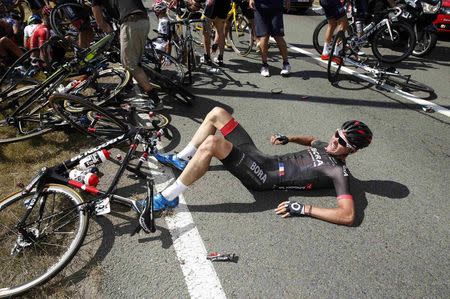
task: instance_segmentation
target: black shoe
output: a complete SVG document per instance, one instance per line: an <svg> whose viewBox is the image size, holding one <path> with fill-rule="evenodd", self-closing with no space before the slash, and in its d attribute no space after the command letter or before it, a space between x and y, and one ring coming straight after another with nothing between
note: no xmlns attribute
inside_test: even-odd
<svg viewBox="0 0 450 299"><path fill-rule="evenodd" d="M219 56L215 58L214 61L218 66L222 67L224 66L223 57L222 55L217 55Z"/></svg>
<svg viewBox="0 0 450 299"><path fill-rule="evenodd" d="M210 56L205 54L203 56L202 63L203 63L209 66L212 66L212 61Z"/></svg>
<svg viewBox="0 0 450 299"><path fill-rule="evenodd" d="M218 44L214 44L211 46L211 50L213 53L217 51L218 49Z"/></svg>
<svg viewBox="0 0 450 299"><path fill-rule="evenodd" d="M154 89L146 93L147 96L149 100L148 101L146 105L145 103L145 108L147 108L154 111L161 110L164 108L161 100L158 95L157 91Z"/></svg>

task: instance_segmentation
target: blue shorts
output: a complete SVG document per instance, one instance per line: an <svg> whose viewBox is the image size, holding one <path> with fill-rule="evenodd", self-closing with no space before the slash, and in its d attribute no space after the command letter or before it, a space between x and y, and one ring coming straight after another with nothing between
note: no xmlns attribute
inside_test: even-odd
<svg viewBox="0 0 450 299"><path fill-rule="evenodd" d="M283 14L281 9L271 10L267 9L257 8L254 13L254 17L256 32L256 37L262 37L268 35L273 37L284 36L284 31Z"/></svg>
<svg viewBox="0 0 450 299"><path fill-rule="evenodd" d="M320 0L320 4L323 8L327 19L333 19L337 20L341 18L346 15L346 11L344 6L343 5L340 0Z"/></svg>

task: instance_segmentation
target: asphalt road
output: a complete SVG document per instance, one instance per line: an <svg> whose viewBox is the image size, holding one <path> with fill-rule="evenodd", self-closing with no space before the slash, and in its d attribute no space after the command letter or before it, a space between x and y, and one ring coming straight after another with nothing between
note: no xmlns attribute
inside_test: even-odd
<svg viewBox="0 0 450 299"><path fill-rule="evenodd" d="M297 145L270 146L268 136L277 131L288 135L311 134L327 141L336 128L349 119L359 119L368 124L374 133L373 145L349 157L347 164L352 173L351 188L357 208L357 220L354 227L338 226L310 218L281 219L272 211L280 202L289 199L324 207L334 207L336 202L333 190L305 192L251 192L244 187L215 160L208 173L185 192L186 205L182 203L175 213L192 216L193 222L173 230L173 217L157 219L158 231L152 235L129 236L136 222L134 213L118 206L110 215L97 219L101 241L90 254L85 269L97 264L99 270L95 285L89 275L77 280L80 296L87 294L84 285L94 289L95 297L112 298L181 298L191 297L270 298L448 298L450 293L450 275L449 252L450 206L448 202L450 163L450 140L449 117L438 113L426 113L417 105L404 98L379 90L367 83L348 80L343 88L333 87L327 82L325 66L316 60L311 40L313 28L323 17L311 15L285 15L286 39L289 44L313 53L314 57L288 50L293 73L286 79L279 75L281 60L274 46L270 51L270 79L259 76L260 60L255 52L244 58L229 51L225 53L226 66L220 75L198 74L192 90L198 97L193 107L186 107L166 100L167 111L172 117L174 139L166 146L167 150L182 150L208 111L216 105L229 110L249 133L262 151L271 154L279 154L299 150ZM450 39L439 41L433 55L426 59L410 58L399 66L400 70L435 88L436 94L432 102L450 109ZM187 269L185 256L179 254L177 242L183 238L186 246L197 242L190 236L197 231L206 252L234 252L240 257L237 263L207 263L204 256L197 263L209 266L208 272L194 267ZM125 181L122 191L128 194L142 194L144 186L140 182ZM273 88L282 88L282 94L270 93ZM197 251L188 247L187 254ZM172 171L163 169L169 177Z"/></svg>

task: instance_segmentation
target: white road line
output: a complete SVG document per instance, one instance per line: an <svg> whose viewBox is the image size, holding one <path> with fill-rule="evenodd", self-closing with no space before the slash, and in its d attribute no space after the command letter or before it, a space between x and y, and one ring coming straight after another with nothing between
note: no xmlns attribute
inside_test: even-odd
<svg viewBox="0 0 450 299"><path fill-rule="evenodd" d="M207 251L202 239L196 227L183 195L179 195L180 206L173 210L174 214L170 216L165 216L164 218L172 238L174 248L178 258L185 280L191 298L200 298L205 299L216 298L221 299L226 297L225 293L222 287L219 279L211 262L206 259ZM173 182L175 177L172 171L161 172L157 170L163 166L157 162L153 158L148 160L148 166L152 171L155 183L155 189L160 192ZM137 94L140 93L136 82L133 78L134 89Z"/></svg>
<svg viewBox="0 0 450 299"><path fill-rule="evenodd" d="M185 280L191 298L203 298L207 299L214 298L226 298L226 296L216 272L211 262L206 259L207 251L200 235L196 227L183 195L179 196L180 203L178 207L173 210L173 215L169 215L164 217L173 241L173 245L179 261ZM156 185L156 190L159 192L163 190L174 181L174 176L171 170L165 173L155 174L154 178ZM148 164L152 171L164 166L150 160Z"/></svg>
<svg viewBox="0 0 450 299"><path fill-rule="evenodd" d="M395 88L387 84L383 84L382 87L391 92L410 101L423 106L430 106L436 112L444 115L450 118L450 110L441 106L426 100L417 97L412 94L402 91L398 90ZM347 73L358 77L371 83L376 84L376 81L372 78L363 74L357 72L344 66L340 70ZM322 63L326 64L329 62L321 60L321 58L305 50L288 44L288 46L290 49L302 54L304 54Z"/></svg>

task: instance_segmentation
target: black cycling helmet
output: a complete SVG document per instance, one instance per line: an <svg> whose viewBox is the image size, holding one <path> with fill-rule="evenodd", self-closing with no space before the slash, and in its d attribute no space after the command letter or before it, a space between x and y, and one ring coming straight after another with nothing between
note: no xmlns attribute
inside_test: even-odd
<svg viewBox="0 0 450 299"><path fill-rule="evenodd" d="M360 149L368 146L371 142L373 134L366 124L360 121L356 120L352 120L344 123L341 128L350 144L357 149Z"/></svg>

